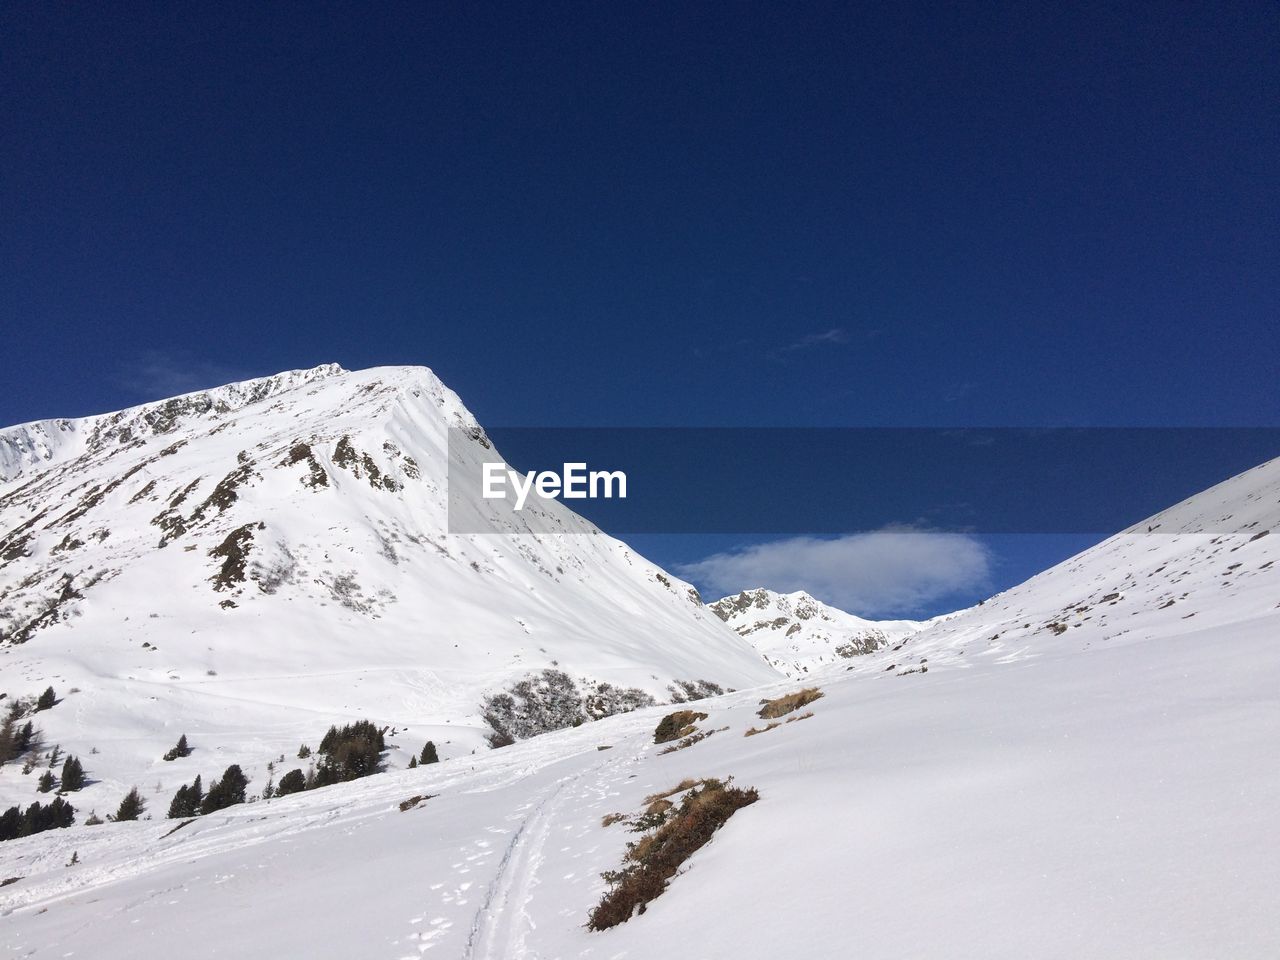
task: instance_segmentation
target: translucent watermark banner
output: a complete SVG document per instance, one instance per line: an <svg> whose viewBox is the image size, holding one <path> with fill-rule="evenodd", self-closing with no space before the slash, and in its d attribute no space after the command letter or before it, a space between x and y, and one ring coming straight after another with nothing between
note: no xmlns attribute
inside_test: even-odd
<svg viewBox="0 0 1280 960"><path fill-rule="evenodd" d="M1149 532L1258 533L1280 516L1280 465L1260 466L1280 455L1280 428L501 428L484 433L476 429L450 430L448 476L450 533L653 533L842 534L888 529L976 533L1109 533L1119 531L1255 467L1250 480L1215 490L1212 508L1156 521Z"/></svg>

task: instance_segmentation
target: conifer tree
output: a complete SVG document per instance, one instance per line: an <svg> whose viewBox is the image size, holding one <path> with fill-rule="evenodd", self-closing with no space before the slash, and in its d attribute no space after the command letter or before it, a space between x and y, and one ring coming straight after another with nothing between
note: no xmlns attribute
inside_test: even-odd
<svg viewBox="0 0 1280 960"><path fill-rule="evenodd" d="M283 796L302 791L306 789L306 781L302 770L296 768L283 775L276 790L276 796Z"/></svg>
<svg viewBox="0 0 1280 960"><path fill-rule="evenodd" d="M130 821L136 821L145 810L146 805L137 788L133 787L122 800L115 815L112 819L117 822Z"/></svg>
<svg viewBox="0 0 1280 960"><path fill-rule="evenodd" d="M6 718L0 726L0 766L18 755L16 739L18 735L14 719Z"/></svg>
<svg viewBox="0 0 1280 960"><path fill-rule="evenodd" d="M85 776L81 762L76 757L68 755L63 765L60 786L60 793L74 792L79 790L85 785Z"/></svg>
<svg viewBox="0 0 1280 960"><path fill-rule="evenodd" d="M36 710L41 711L49 709L55 705L57 701L55 692L53 687L49 686L40 696L37 702Z"/></svg>
<svg viewBox="0 0 1280 960"><path fill-rule="evenodd" d="M15 742L16 753L20 754L28 751L37 740L38 736L30 720L17 730Z"/></svg>
<svg viewBox="0 0 1280 960"><path fill-rule="evenodd" d="M430 764L439 762L437 750L434 742L428 741L424 746L421 752L420 761L423 764Z"/></svg>
<svg viewBox="0 0 1280 960"><path fill-rule="evenodd" d="M249 782L238 765L232 764L226 770L221 778L212 783L200 806L200 813L206 814L245 802L245 790Z"/></svg>
<svg viewBox="0 0 1280 960"><path fill-rule="evenodd" d="M51 771L47 770L41 776L38 785L38 791L42 793L48 793L53 789L55 782L55 778Z"/></svg>
<svg viewBox="0 0 1280 960"><path fill-rule="evenodd" d="M185 784L179 787L172 799L167 814L168 819L184 819L192 816L192 806L189 799L189 787Z"/></svg>

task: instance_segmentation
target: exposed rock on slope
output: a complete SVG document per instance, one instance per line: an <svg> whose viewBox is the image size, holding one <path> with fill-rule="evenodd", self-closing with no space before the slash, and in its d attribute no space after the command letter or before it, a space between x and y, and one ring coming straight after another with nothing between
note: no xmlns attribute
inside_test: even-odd
<svg viewBox="0 0 1280 960"><path fill-rule="evenodd" d="M768 663L789 676L801 675L819 666L873 651L922 629L927 623L907 620L873 621L864 619L823 603L805 592L782 594L758 587L708 604L711 610L756 648Z"/></svg>

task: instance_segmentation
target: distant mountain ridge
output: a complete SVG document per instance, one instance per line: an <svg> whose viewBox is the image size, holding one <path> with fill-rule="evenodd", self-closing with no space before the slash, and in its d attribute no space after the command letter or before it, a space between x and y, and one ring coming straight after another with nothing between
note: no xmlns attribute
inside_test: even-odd
<svg viewBox="0 0 1280 960"><path fill-rule="evenodd" d="M754 588L707 604L713 612L756 648L769 664L789 676L800 676L816 668L843 659L866 654L920 631L934 621L893 620L881 621L867 620L824 603L803 591L783 594L763 588Z"/></svg>

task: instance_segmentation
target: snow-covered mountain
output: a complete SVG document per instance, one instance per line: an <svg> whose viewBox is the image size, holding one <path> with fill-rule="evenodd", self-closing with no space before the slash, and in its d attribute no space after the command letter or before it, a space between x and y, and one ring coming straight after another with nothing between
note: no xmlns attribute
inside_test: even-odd
<svg viewBox="0 0 1280 960"><path fill-rule="evenodd" d="M331 723L364 717L395 727L401 760L434 738L445 757L472 752L488 732L476 712L481 698L531 671L555 665L576 679L642 689L662 701L673 682L704 680L737 689L779 676L702 604L694 590L557 504L538 511L538 522L563 534L447 535L447 435L450 427L466 431L474 458L494 458L488 438L458 398L426 368L392 367L352 372L327 364L83 419L40 421L0 432L0 692L32 697L51 684L64 702L37 717L47 743L84 757L91 781L76 805L111 809L133 783L162 798L201 769L207 776L235 759L262 786L266 761L315 742ZM34 800L34 779L0 768L0 806ZM197 750L193 758L167 763L160 758L182 732Z"/></svg>
<svg viewBox="0 0 1280 960"><path fill-rule="evenodd" d="M707 604L713 612L755 647L770 665L790 677L800 676L822 665L871 652L922 630L930 621L893 620L883 621L867 620L821 602L804 591L782 594L763 588L756 588Z"/></svg>
<svg viewBox="0 0 1280 960"><path fill-rule="evenodd" d="M503 750L229 809L177 829L172 820L73 827L0 844L0 911L0 944L20 957L240 957L651 958L1010 958L1273 958L1277 941L1280 767L1273 759L1280 736L1280 464L1279 459L1223 483L970 610L871 653L814 669L805 678L698 702L697 728L714 733L673 752L652 742L663 707L644 710L532 739ZM638 835L611 815L638 816L651 795L700 777L729 777L760 794L696 852L647 910L602 933L586 929L586 919ZM817 686L823 697L772 721L759 718L760 700Z"/></svg>

